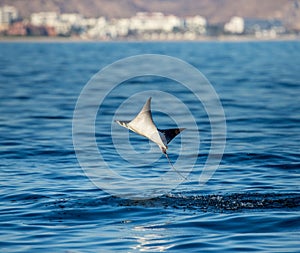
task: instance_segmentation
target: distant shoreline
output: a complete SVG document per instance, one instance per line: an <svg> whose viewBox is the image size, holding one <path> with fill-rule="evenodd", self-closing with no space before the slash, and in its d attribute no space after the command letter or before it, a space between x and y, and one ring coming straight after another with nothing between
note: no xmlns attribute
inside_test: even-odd
<svg viewBox="0 0 300 253"><path fill-rule="evenodd" d="M194 40L179 40L181 39L175 40L144 40L132 38L121 39L111 40L106 40L88 39L77 37L50 37L44 36L40 37L28 36L0 36L0 43L3 42L39 42L43 43L43 42L47 43L56 42L100 42L106 43L113 42L212 42L216 41L223 42L239 42L272 41L300 41L300 35L287 35L275 37L274 38L270 37L264 37L258 38L254 36L226 36L221 36L216 37L210 36L206 36L200 37Z"/></svg>

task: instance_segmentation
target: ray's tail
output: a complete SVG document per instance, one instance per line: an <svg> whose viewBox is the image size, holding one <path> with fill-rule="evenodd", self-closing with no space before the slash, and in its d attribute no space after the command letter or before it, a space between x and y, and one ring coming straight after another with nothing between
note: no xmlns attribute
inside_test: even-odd
<svg viewBox="0 0 300 253"><path fill-rule="evenodd" d="M170 159L167 153L165 151L164 155L165 154L168 161L172 169L183 178L183 179L188 181L187 177L186 177L175 168Z"/></svg>

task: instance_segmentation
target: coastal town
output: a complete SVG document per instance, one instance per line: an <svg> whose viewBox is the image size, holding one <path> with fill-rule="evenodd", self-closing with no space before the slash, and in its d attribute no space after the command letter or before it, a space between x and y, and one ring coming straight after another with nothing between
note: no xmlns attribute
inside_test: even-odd
<svg viewBox="0 0 300 253"><path fill-rule="evenodd" d="M297 35L296 31L288 30L280 20L256 19L246 19L242 17L236 16L231 17L227 22L218 24L210 24L204 16L199 15L183 17L157 12L137 12L134 16L127 18L115 18L109 19L105 17L92 18L88 18L78 13L39 12L33 13L28 18L24 18L19 15L18 9L13 6L7 5L0 7L0 37L70 37L82 39L99 40L109 41L110 40L195 40L209 37L226 36L251 36L259 39L263 38L272 39L287 35Z"/></svg>

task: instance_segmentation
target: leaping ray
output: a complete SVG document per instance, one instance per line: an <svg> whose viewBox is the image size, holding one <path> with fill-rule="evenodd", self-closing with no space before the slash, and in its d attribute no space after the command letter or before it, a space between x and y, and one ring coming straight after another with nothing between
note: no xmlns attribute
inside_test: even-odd
<svg viewBox="0 0 300 253"><path fill-rule="evenodd" d="M166 156L172 168L178 172L183 178L187 179L183 176L175 169L170 160L167 153L168 145L177 135L185 129L185 128L159 129L155 125L152 118L151 107L151 96L146 102L142 109L134 119L130 121L122 121L116 120L115 122L124 127L138 134L147 138L157 144L161 150Z"/></svg>

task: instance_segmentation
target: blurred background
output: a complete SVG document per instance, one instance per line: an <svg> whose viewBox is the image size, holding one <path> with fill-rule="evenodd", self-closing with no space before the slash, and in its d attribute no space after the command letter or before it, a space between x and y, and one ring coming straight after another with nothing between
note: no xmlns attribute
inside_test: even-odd
<svg viewBox="0 0 300 253"><path fill-rule="evenodd" d="M30 1L22 0L0 0L0 36L32 36L69 37L85 39L114 40L192 40L235 35L239 38L243 36L260 39L269 39L298 36L300 29L300 0L241 0L237 1L231 0L189 0L185 1L177 0L155 0L151 1L141 0L126 0L122 1L110 0L91 0L87 1L75 0L34 0Z"/></svg>

